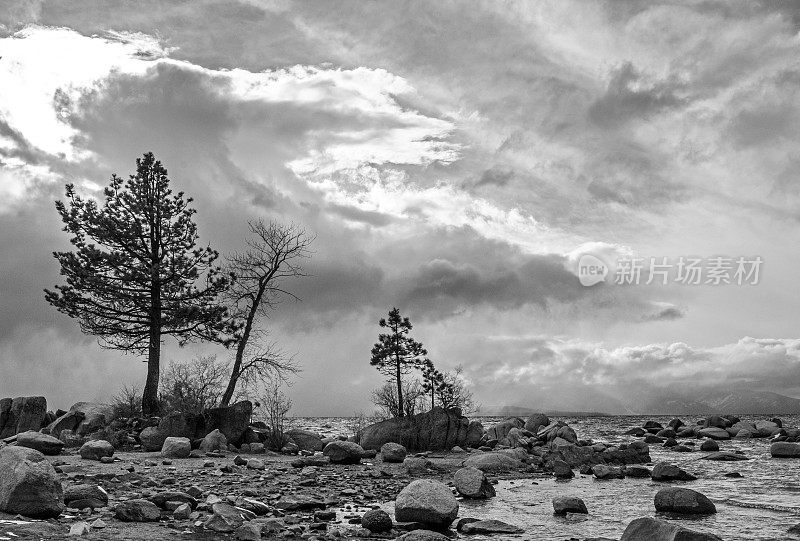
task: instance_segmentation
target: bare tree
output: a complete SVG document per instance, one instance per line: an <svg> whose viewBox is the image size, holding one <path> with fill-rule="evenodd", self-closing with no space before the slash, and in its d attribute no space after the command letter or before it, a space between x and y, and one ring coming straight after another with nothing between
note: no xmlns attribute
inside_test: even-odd
<svg viewBox="0 0 800 541"><path fill-rule="evenodd" d="M142 404L141 389L135 384L129 386L125 384L112 399L113 414L115 418L130 418L142 416Z"/></svg>
<svg viewBox="0 0 800 541"><path fill-rule="evenodd" d="M292 401L288 397L284 395L275 381L267 383L263 397L260 404L264 412L269 431L267 438L268 447L273 450L280 451L288 440L285 434L286 424L286 416L292 406Z"/></svg>
<svg viewBox="0 0 800 541"><path fill-rule="evenodd" d="M468 415L476 412L480 410L480 405L475 402L473 394L467 386L467 383L462 376L463 370L463 366L457 366L453 371L441 373L442 381L440 385L434 387L437 402L445 409L459 408L464 415Z"/></svg>
<svg viewBox="0 0 800 541"><path fill-rule="evenodd" d="M215 355L196 358L187 363L181 363L171 362L163 377L160 394L160 398L163 405L168 411L180 411L184 413L199 413L218 404L228 377L228 368L222 363L218 362Z"/></svg>
<svg viewBox="0 0 800 541"><path fill-rule="evenodd" d="M299 368L292 357L287 355L273 342L269 342L267 330L260 324L285 296L298 298L285 288L285 282L292 278L306 276L300 263L311 255L309 248L314 238L297 225L283 225L273 221L268 223L258 220L249 223L251 237L246 240L248 249L243 252L230 254L226 270L236 278L227 292L227 303L234 322L241 329L236 336L236 351L228 385L222 397L221 404L228 405L233 397L238 383L246 385L259 381L279 381L290 375L298 372Z"/></svg>
<svg viewBox="0 0 800 541"><path fill-rule="evenodd" d="M388 381L380 388L373 390L372 395L372 400L378 409L379 415L385 418L396 417L410 417L423 410L425 406L426 398L425 400L426 393L418 379L409 380L403 379L402 384L403 391L402 398L402 409L398 400L397 387L394 381Z"/></svg>

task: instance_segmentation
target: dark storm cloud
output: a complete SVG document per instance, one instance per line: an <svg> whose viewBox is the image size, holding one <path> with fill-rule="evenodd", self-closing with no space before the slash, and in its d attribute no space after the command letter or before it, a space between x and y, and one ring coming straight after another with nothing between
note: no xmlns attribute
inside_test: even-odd
<svg viewBox="0 0 800 541"><path fill-rule="evenodd" d="M644 319L648 321L671 321L683 318L685 315L684 311L677 307L671 306L670 307L666 307L656 313L643 316Z"/></svg>
<svg viewBox="0 0 800 541"><path fill-rule="evenodd" d="M377 227L382 227L388 225L394 220L392 216L378 212L372 211L366 211L353 206L336 204L332 204L327 207L329 211L347 220L368 224Z"/></svg>
<svg viewBox="0 0 800 541"><path fill-rule="evenodd" d="M515 173L512 169L499 166L495 166L485 170L480 177L472 186L475 188L479 188L485 186L505 187L515 178Z"/></svg>

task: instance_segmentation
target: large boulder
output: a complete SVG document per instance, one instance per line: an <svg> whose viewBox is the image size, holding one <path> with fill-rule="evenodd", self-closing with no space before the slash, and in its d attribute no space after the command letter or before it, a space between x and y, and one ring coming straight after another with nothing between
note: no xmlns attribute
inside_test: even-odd
<svg viewBox="0 0 800 541"><path fill-rule="evenodd" d="M482 436L482 429L477 425L471 423L458 409L446 410L440 407L435 407L430 412L421 413L411 417L397 418L390 419L367 426L361 433L359 443L363 448L378 451L382 445L388 442L398 443L412 451L439 450L448 450L455 446L466 448L476 445Z"/></svg>
<svg viewBox="0 0 800 541"><path fill-rule="evenodd" d="M383 462L392 463L402 463L406 457L407 451L405 447L399 444L392 442L387 442L381 447L380 451Z"/></svg>
<svg viewBox="0 0 800 541"><path fill-rule="evenodd" d="M120 520L126 522L151 522L160 520L161 511L155 504L148 500L142 499L133 499L119 503L115 509L115 517Z"/></svg>
<svg viewBox="0 0 800 541"><path fill-rule="evenodd" d="M410 482L398 495L395 502L395 517L398 522L418 522L436 529L448 528L458 515L459 505L449 488L444 484L438 481L430 479L421 479Z"/></svg>
<svg viewBox="0 0 800 541"><path fill-rule="evenodd" d="M465 467L456 471L454 475L454 484L457 491L462 497L473 499L485 499L495 496L496 492L493 486L488 480L485 474L479 469L472 467Z"/></svg>
<svg viewBox="0 0 800 541"><path fill-rule="evenodd" d="M800 458L800 444L792 442L776 442L771 444L770 449L770 453L773 458Z"/></svg>
<svg viewBox="0 0 800 541"><path fill-rule="evenodd" d="M764 420L755 422L755 428L757 432L758 437L769 437L773 436L777 434L781 431L781 427L776 423L772 421L765 421Z"/></svg>
<svg viewBox="0 0 800 541"><path fill-rule="evenodd" d="M113 417L113 406L108 404L88 402L80 402L73 405L70 410L84 413L84 418L78 425L74 432L81 436L86 436L103 428L109 424Z"/></svg>
<svg viewBox="0 0 800 541"><path fill-rule="evenodd" d="M300 450L313 451L322 451L325 447L320 436L312 431L300 429L291 429L285 433L299 448Z"/></svg>
<svg viewBox="0 0 800 541"><path fill-rule="evenodd" d="M701 493L691 489L680 487L669 487L659 490L654 499L654 504L657 511L662 512L668 512L684 514L703 515L716 513L716 507L706 496Z"/></svg>
<svg viewBox="0 0 800 541"><path fill-rule="evenodd" d="M216 429L205 435L198 449L204 452L222 451L226 451L228 443L224 434L217 429Z"/></svg>
<svg viewBox="0 0 800 541"><path fill-rule="evenodd" d="M80 448L79 453L83 459L100 461L99 460L104 457L112 457L115 451L114 447L110 442L103 440L94 440L87 442Z"/></svg>
<svg viewBox="0 0 800 541"><path fill-rule="evenodd" d="M188 458L191 453L191 443L188 438L178 437L167 437L165 440L161 450L161 456L167 458Z"/></svg>
<svg viewBox="0 0 800 541"><path fill-rule="evenodd" d="M22 432L31 431L38 431L43 427L47 414L47 403L45 397L39 396L29 397L5 398L0 401L0 439L6 438Z"/></svg>
<svg viewBox="0 0 800 541"><path fill-rule="evenodd" d="M525 421L518 417L510 417L492 426L487 429L487 437L490 439L502 440L507 437L510 431L515 428L524 428L525 424Z"/></svg>
<svg viewBox="0 0 800 541"><path fill-rule="evenodd" d="M360 463L364 450L361 446L355 443L346 441L337 441L328 442L323 451L323 455L328 457L332 464L356 464Z"/></svg>
<svg viewBox="0 0 800 541"><path fill-rule="evenodd" d="M58 517L64 508L62 486L56 471L43 454L33 449L16 446L7 446L0 449L0 510L13 515L18 514L28 517L45 519Z"/></svg>
<svg viewBox="0 0 800 541"><path fill-rule="evenodd" d="M630 522L623 533L620 541L722 541L722 539L715 535L690 530L681 526L664 521L649 517L641 517Z"/></svg>
<svg viewBox="0 0 800 541"><path fill-rule="evenodd" d="M64 447L64 443L60 440L49 435L33 431L28 431L18 434L16 442L18 446L34 449L44 454L53 456L60 454Z"/></svg>
<svg viewBox="0 0 800 541"><path fill-rule="evenodd" d="M581 498L573 496L560 496L552 499L552 503L554 510L554 514L559 515L565 515L569 513L589 514L587 508L584 502Z"/></svg>
<svg viewBox="0 0 800 541"><path fill-rule="evenodd" d="M546 427L551 424L548 416L542 413L535 413L530 415L524 425L524 429L530 432L535 435L537 434L540 428Z"/></svg>
<svg viewBox="0 0 800 541"><path fill-rule="evenodd" d="M467 458L462 465L466 467L473 467L485 472L507 472L522 467L523 463L516 459L498 452L489 452L485 453L476 453Z"/></svg>
<svg viewBox="0 0 800 541"><path fill-rule="evenodd" d="M168 435L156 426L151 426L143 429L139 434L139 438L143 450L148 452L159 451L161 450Z"/></svg>
<svg viewBox="0 0 800 541"><path fill-rule="evenodd" d="M730 433L726 430L722 428L714 427L701 428L703 429L698 430L697 435L701 437L704 437L716 440L729 440L731 437Z"/></svg>
<svg viewBox="0 0 800 541"><path fill-rule="evenodd" d="M63 431L68 430L73 433L86 416L82 411L69 411L56 418L55 420L46 427L46 432L55 437L60 439Z"/></svg>
<svg viewBox="0 0 800 541"><path fill-rule="evenodd" d="M235 445L240 444L250 424L253 406L251 401L245 400L226 407L213 408L205 410L203 414L205 431L210 432L218 428L226 437L229 443Z"/></svg>
<svg viewBox="0 0 800 541"><path fill-rule="evenodd" d="M75 509L87 509L85 508L95 509L104 507L108 505L109 498L107 493L101 486L90 484L80 484L67 487L64 492L64 501L68 508Z"/></svg>

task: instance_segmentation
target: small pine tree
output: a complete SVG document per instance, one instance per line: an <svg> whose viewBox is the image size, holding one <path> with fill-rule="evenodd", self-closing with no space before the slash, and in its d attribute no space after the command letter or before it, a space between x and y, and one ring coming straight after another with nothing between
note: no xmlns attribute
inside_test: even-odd
<svg viewBox="0 0 800 541"><path fill-rule="evenodd" d="M389 313L388 320L382 318L379 322L380 328L386 328L389 332L379 334L378 342L373 346L370 364L383 373L396 381L398 404L403 404L402 376L423 365L427 352L421 344L409 336L412 326L408 317L402 317L398 309L394 307ZM405 415L401 406L398 410L399 418Z"/></svg>
<svg viewBox="0 0 800 541"><path fill-rule="evenodd" d="M54 253L67 284L45 291L47 301L59 311L79 320L82 331L97 336L101 346L139 354L148 353L148 371L142 401L143 415L154 415L159 413L158 391L161 341L164 335L173 335L181 344L194 338L202 338L225 342L225 336L235 331L227 321L226 309L217 302L217 296L228 287L228 281L213 264L219 255L209 247L197 247L198 235L193 216L196 211L188 205L193 201L181 192L173 195L166 169L150 152L136 161L138 171L126 181L114 174L104 192L105 200L101 206L93 199L85 200L75 194L74 185L66 185L67 202L57 201L56 206L76 251Z"/></svg>

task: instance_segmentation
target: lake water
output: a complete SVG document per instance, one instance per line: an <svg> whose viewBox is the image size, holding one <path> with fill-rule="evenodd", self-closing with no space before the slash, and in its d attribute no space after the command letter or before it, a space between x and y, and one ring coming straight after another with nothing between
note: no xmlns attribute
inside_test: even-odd
<svg viewBox="0 0 800 541"><path fill-rule="evenodd" d="M498 482L496 498L485 501L460 501L459 517L494 518L525 528L525 533L514 537L519 539L548 540L604 536L618 540L629 521L640 516L657 516L696 530L714 533L726 540L758 541L800 539L787 533L788 528L800 522L800 459L774 459L770 457L768 439L719 441L720 451L741 451L751 460L734 462L720 462L701 460L706 453L697 451L689 453L672 452L658 445L649 445L652 461L669 461L696 475L699 480L675 484L698 490L710 498L718 508L715 515L696 518L655 514L653 499L657 491L665 485L647 479L601 480L579 475L568 481L557 481L551 477ZM655 420L666 426L672 417L646 416L613 416L609 417L574 417L552 418L565 421L575 429L579 438L618 444L637 440L622 434L629 428L642 425L646 420ZM559 495L575 495L584 499L590 515L571 515L565 518L553 516L551 499ZM297 425L315 429L327 435L347 434L350 420L338 418L295 419ZM781 416L785 427L797 427L800 423L799 416ZM480 418L487 428L500 418ZM723 475L735 471L741 473L743 478L730 478ZM741 416L748 421L768 418L764 416ZM684 423L693 424L696 418L683 417ZM393 515L390 501L384 507ZM481 535L469 539L482 539Z"/></svg>

